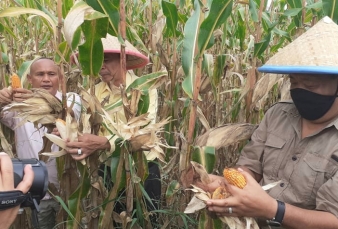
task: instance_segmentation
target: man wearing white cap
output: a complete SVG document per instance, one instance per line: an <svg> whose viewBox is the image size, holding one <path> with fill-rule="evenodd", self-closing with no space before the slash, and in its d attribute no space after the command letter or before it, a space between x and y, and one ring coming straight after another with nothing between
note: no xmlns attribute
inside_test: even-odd
<svg viewBox="0 0 338 229"><path fill-rule="evenodd" d="M104 105L112 104L118 101L121 97L121 91L119 87L123 82L123 77L121 73L120 62L120 43L117 38L108 34L106 38L101 38L104 51L104 60L100 72L102 82L98 83L95 87L95 95L101 103L109 97L109 101ZM76 160L81 160L98 151L107 151L111 153L115 150L115 141L117 137L112 137L105 127L101 127L99 136L91 134L84 134L78 137L78 142L67 142L68 153L72 154L73 158ZM153 210L153 206L158 209L158 202L160 198L161 190L160 172L157 164L151 161L155 158L147 158L148 159L149 175L145 182L144 187L150 198L154 200L152 204L148 204L149 210ZM126 61L126 66L127 70L143 67L149 62L149 59L141 53L127 41L125 41ZM155 122L157 106L157 91L155 89L149 91L149 98L150 102L148 110L149 114L149 118ZM137 78L132 71L127 71L126 78L126 85L127 87ZM113 120L119 119L126 122L126 119L122 110L115 117L116 113L112 115ZM81 153L79 156L79 149Z"/></svg>
<svg viewBox="0 0 338 229"><path fill-rule="evenodd" d="M330 18L325 17L310 29L276 54L263 66L257 69L262 72L289 74L291 85L290 91L293 102L284 102L278 103L269 109L257 130L253 133L250 143L242 150L240 158L237 164L241 173L245 176L247 183L243 190L227 183L220 177L210 175L213 181L208 187L209 191L214 190L221 182L225 182L228 190L233 195L227 199L207 201L208 210L214 212L219 216L241 216L254 217L265 223L262 228L334 229L338 227L338 102L337 98L338 84L338 27ZM266 192L260 187L280 180L280 183Z"/></svg>

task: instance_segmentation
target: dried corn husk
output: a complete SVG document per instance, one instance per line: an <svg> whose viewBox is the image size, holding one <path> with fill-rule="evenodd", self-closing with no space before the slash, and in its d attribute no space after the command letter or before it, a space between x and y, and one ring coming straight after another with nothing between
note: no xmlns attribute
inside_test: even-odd
<svg viewBox="0 0 338 229"><path fill-rule="evenodd" d="M61 137L51 134L45 133L45 135L50 141L59 146L63 150L56 152L43 152L42 155L53 157L59 157L64 155L68 152L65 151L66 145L66 141L68 140L72 142L78 140L78 124L75 119L69 112L72 109L68 109L66 116L66 121L65 121L61 119L57 119L55 123L57 127ZM86 163L84 159L80 161L84 166Z"/></svg>
<svg viewBox="0 0 338 229"><path fill-rule="evenodd" d="M22 125L28 121L33 123L37 129L39 123L43 125L54 123L59 114L62 110L62 106L61 101L47 91L43 89L32 89L33 94L30 94L31 97L27 99L22 102L16 103L18 102L13 102L9 104L3 108L3 112L9 111L13 112L17 112L16 118L21 118L22 120L17 127Z"/></svg>
<svg viewBox="0 0 338 229"><path fill-rule="evenodd" d="M106 123L113 127L112 132L121 138L125 141L129 141L131 145L134 152L141 150L149 151L148 154L153 158L158 158L164 162L164 152L161 147L165 147L169 148L169 146L163 142L159 134L163 130L163 126L168 123L170 118L165 119L157 123L151 123L151 121L148 117L149 113L146 113L136 117L131 118L126 124L120 119L118 123L114 123L110 118L108 114L104 111L105 115L103 116Z"/></svg>
<svg viewBox="0 0 338 229"><path fill-rule="evenodd" d="M212 146L216 148L214 149L217 149L231 145L241 141L249 139L254 131L258 126L253 124L246 123L242 124L238 123L236 124L229 124L211 129L202 135L196 138L195 145L200 146Z"/></svg>
<svg viewBox="0 0 338 229"><path fill-rule="evenodd" d="M206 207L205 202L206 201L215 197L217 193L210 194L212 193L207 192L200 188L191 184L192 188L185 189L194 192L194 195L184 211L185 214L194 213ZM224 216L219 219L225 223L231 228L242 229L259 229L258 225L254 218L248 217L228 217ZM204 177L209 176L205 169L195 169L197 174L194 176ZM265 191L277 185L280 181L266 185L262 187ZM203 184L207 185L211 180L205 179L200 179ZM196 162L192 162L192 167L204 167ZM231 194L227 193L223 196L226 198ZM218 191L222 190L220 188Z"/></svg>

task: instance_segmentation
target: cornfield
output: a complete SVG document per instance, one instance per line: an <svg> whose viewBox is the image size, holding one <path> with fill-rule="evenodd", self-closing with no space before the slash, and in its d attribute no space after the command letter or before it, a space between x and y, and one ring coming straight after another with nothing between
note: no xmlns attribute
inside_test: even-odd
<svg viewBox="0 0 338 229"><path fill-rule="evenodd" d="M240 152L268 108L276 102L289 99L288 91L289 83L287 78L281 75L261 74L256 70L281 48L292 41L322 18L328 16L338 23L338 0L244 0L240 1L226 0L95 0L0 0L0 65L0 89L10 86L13 73L19 75L23 87L30 88L26 77L33 60L42 56L52 58L60 67L66 79L60 90L70 92L93 91L94 86L100 79L98 74L103 60L103 50L93 45L108 33L128 40L151 60L149 65L134 72L141 78L147 78L147 84L139 80L139 85L134 85L134 89L146 91L157 86L159 98L156 123L167 120L160 134L165 143L163 160L159 160L161 171L162 192L160 209L153 212L159 215L158 228L227 228L219 219L212 219L204 212L189 214L183 212L191 197L191 193L184 191L192 178L190 172L191 160L202 164L209 173L222 174L224 168L235 164ZM72 161L66 157L58 157L59 172L63 177L60 186L71 193L67 196L55 193L63 209L58 215L58 228L115 228L113 221L121 222L122 228L154 228L149 222L149 213L145 209L142 183L132 179L134 198L141 200L135 211L119 215L114 214L112 205L117 199L117 189L107 190L98 188L101 181L88 168L99 164L98 157L92 157L90 165ZM116 162L114 187L126 186L125 165L133 165L134 175L144 180L146 172L145 157L140 154L127 152L123 145L114 155ZM15 156L14 132L1 124L0 132L1 150ZM29 209L17 218L13 228L32 228ZM70 56L76 52L82 53L83 58L75 65L71 63ZM67 186L67 181L78 173L74 188ZM95 52L100 58L92 58L89 54ZM114 110L114 105L103 109ZM66 165L68 170L64 173Z"/></svg>

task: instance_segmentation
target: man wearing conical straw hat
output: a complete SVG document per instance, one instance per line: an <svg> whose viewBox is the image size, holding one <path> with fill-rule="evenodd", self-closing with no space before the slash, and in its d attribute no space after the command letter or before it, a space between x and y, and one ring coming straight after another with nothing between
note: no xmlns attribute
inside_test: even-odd
<svg viewBox="0 0 338 229"><path fill-rule="evenodd" d="M120 66L120 57L121 45L117 37L107 34L106 38L101 39L103 44L104 58L103 64L99 73L102 81L95 86L95 94L101 104L104 103L106 105L113 104L121 98L121 92L120 85L123 84L123 78ZM67 143L68 152L72 155L75 160L81 160L96 152L107 151L111 153L115 150L115 141L119 136L113 136L108 132L106 128L102 127L100 130L99 136L91 134L84 134L78 137L78 142L71 142ZM145 190L154 203L147 203L148 207L148 210L158 209L158 204L161 193L161 188L160 173L158 165L151 160L155 159L152 155L146 154L148 161L149 174L144 184ZM127 71L126 76L126 86L128 87L137 77L131 70L143 67L148 64L149 60L146 56L141 53L129 42L125 40L126 64ZM155 123L157 105L157 93L156 89L149 90L149 100L148 117ZM126 118L122 109L120 113L119 111L116 118L116 113L110 115L113 120L122 120L126 124ZM156 216L150 217L152 222L156 221ZM109 98L109 100L106 104L107 98ZM110 172L110 167L107 168Z"/></svg>
<svg viewBox="0 0 338 229"><path fill-rule="evenodd" d="M325 17L306 32L277 53L263 66L257 69L262 72L289 74L291 85L290 91L293 102L286 102L278 103L268 110L258 128L253 134L251 140L242 151L237 166L246 179L247 183L243 190L231 185L221 178L211 175L213 182L207 187L211 192L218 186L220 181L225 182L228 190L233 196L225 199L207 201L208 210L224 216L240 216L255 217L265 224L262 228L276 228L323 229L338 228L338 101L337 97L338 87L338 26L330 18ZM267 192L260 187L277 181L281 181Z"/></svg>

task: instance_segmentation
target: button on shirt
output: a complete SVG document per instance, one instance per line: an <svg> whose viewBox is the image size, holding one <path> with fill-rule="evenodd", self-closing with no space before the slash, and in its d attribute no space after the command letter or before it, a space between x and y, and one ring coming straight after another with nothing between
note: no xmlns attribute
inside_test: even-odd
<svg viewBox="0 0 338 229"><path fill-rule="evenodd" d="M237 165L247 166L250 170L262 175L261 185L265 185L276 181L281 180L280 184L267 191L271 197L304 209L317 210L329 212L338 217L338 161L333 158L338 158L338 119L333 121L321 130L301 140L301 118L296 108L293 103L278 103L268 110L260 125L253 134L250 142L243 149Z"/></svg>

